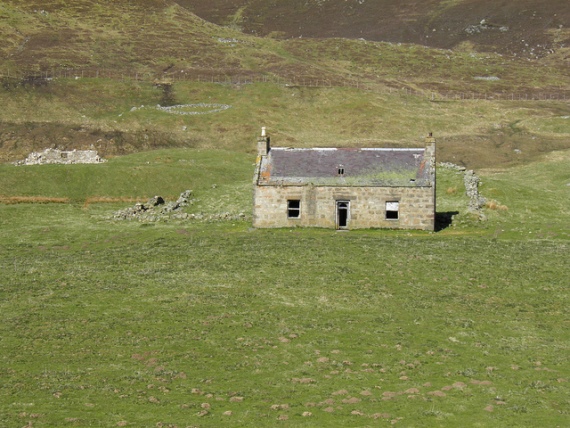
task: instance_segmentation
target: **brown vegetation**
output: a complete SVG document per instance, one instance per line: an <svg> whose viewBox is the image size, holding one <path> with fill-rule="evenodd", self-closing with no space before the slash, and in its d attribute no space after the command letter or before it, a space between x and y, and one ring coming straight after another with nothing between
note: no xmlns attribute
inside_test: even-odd
<svg viewBox="0 0 570 428"><path fill-rule="evenodd" d="M7 204L21 204L23 203L28 204L32 203L37 204L42 204L55 203L63 204L71 202L69 198L46 197L40 196L0 196L0 203Z"/></svg>
<svg viewBox="0 0 570 428"><path fill-rule="evenodd" d="M440 48L456 48L469 45L481 51L491 51L511 55L538 57L548 55L570 44L570 34L566 29L570 24L570 9L566 0L520 0L500 3L492 0L457 0L453 1L425 0L418 2L407 2L388 0L349 2L342 0L313 1L301 0L251 0L176 0L177 3L209 21L221 25L232 25L241 29L248 34L252 33L264 36L274 34L288 38L309 37L322 38L335 37L352 38L399 43L413 43Z"/></svg>

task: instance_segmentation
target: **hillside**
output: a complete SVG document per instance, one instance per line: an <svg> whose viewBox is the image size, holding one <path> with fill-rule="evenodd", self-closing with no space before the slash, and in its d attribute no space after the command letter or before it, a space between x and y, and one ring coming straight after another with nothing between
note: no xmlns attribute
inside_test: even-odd
<svg viewBox="0 0 570 428"><path fill-rule="evenodd" d="M142 2L77 0L71 5L59 0L37 2L24 0L6 0L0 7L0 50L5 60L0 63L0 75L33 75L65 69L106 70L116 76L177 74L181 77L195 76L251 74L286 77L325 78L334 83L349 76L384 83L425 84L431 80L446 88L463 75L442 76L442 69L448 69L450 60L486 75L501 73L500 79L509 79L498 88L568 88L570 35L568 31L570 10L564 2L550 2L542 8L528 0L528 9L519 1L513 6L491 7L487 1L415 2L413 7L407 3L358 1L278 2L202 1L146 0ZM255 20L249 14L264 22L259 31L245 25ZM544 77L547 70L546 83L526 75L539 73ZM482 91L484 86L471 83L467 88ZM388 67L390 73L378 73L372 69ZM436 48L425 51L413 44ZM340 39L358 39L360 44ZM418 80L419 74L424 74L424 81ZM418 62L426 63L419 71ZM274 38L253 37L269 35ZM477 55L477 51L491 54ZM508 54L508 58L496 54Z"/></svg>
<svg viewBox="0 0 570 428"><path fill-rule="evenodd" d="M0 33L3 41L1 48L3 55L7 60L2 62L1 69L5 74L9 71L31 73L56 69L77 68L88 69L93 68L113 70L118 73L132 71L142 73L147 71L158 72L169 68L174 63L181 63L188 67L213 68L222 63L229 69L235 61L230 58L233 54L223 47L214 36L224 37L235 34L208 23L172 2L148 0L134 3L128 1L106 2L79 0L70 5L60 1L45 1L39 2L10 0L0 5L1 21Z"/></svg>
<svg viewBox="0 0 570 428"><path fill-rule="evenodd" d="M25 157L28 152L48 147L73 148L96 147L105 157L162 147L215 147L248 152L260 126L265 125L279 135L280 145L354 145L415 144L430 130L440 138L440 158L475 167L527 162L543 152L567 148L569 129L570 70L564 47L564 11L545 27L526 25L552 35L551 25L563 25L556 34L560 45L554 52L532 58L485 52L471 39L454 42L452 50L407 43L417 39L377 37L379 41L363 40L353 34L330 34L325 31L333 13L347 19L345 28L357 27L351 19L363 19L361 28L386 27L363 24L373 19L371 2L342 2L343 7L354 7L350 14L336 2L309 3L303 11L319 38L295 37L270 30L271 37L260 37L238 24L260 3L252 2L235 12L239 2L209 3L211 15L206 14L205 3L147 0L143 2L78 0L70 4L61 0L42 1L8 0L0 4L0 51L5 59L0 62L0 124L0 161L11 161ZM177 117L148 109L133 111L133 107L172 104L224 103L233 107L220 114ZM416 20L430 16L435 19L434 11L409 9L394 2L385 7L417 29ZM282 3L269 3L272 13L285 14ZM448 2L442 16L465 3ZM300 10L296 2L288 2L291 18ZM422 7L434 7L435 2L424 2Z"/></svg>
<svg viewBox="0 0 570 428"><path fill-rule="evenodd" d="M539 0L497 1L493 0L434 0L412 1L384 0L360 0L356 1L332 0L177 0L177 3L187 8L206 20L222 25L232 25L242 29L246 34L271 35L283 37L350 38L363 38L367 40L419 44L436 48L455 49L464 44L472 44L478 51L495 52L532 58L543 57L563 49L567 61L570 44L570 8L566 0L543 1Z"/></svg>

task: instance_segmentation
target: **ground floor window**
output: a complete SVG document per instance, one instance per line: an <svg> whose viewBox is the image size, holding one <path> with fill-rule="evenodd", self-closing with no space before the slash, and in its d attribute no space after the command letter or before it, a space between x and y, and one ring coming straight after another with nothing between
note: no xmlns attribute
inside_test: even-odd
<svg viewBox="0 0 570 428"><path fill-rule="evenodd" d="M399 219L399 202L397 201L390 201L386 202L386 219L391 220L395 220Z"/></svg>
<svg viewBox="0 0 570 428"><path fill-rule="evenodd" d="M300 200L288 200L287 203L287 214L288 218L299 218L300 216Z"/></svg>

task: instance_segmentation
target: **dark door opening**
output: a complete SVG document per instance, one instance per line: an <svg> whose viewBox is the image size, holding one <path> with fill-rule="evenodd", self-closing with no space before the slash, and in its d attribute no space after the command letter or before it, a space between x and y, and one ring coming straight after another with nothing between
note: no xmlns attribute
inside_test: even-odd
<svg viewBox="0 0 570 428"><path fill-rule="evenodd" d="M337 211L336 215L337 219L337 229L345 229L348 227L349 213L349 201L337 201L336 204Z"/></svg>

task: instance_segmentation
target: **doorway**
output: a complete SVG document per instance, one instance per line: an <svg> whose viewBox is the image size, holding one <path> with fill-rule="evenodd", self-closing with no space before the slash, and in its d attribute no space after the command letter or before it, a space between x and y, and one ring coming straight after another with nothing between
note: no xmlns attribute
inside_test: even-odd
<svg viewBox="0 0 570 428"><path fill-rule="evenodd" d="M350 216L350 205L349 201L336 201L336 229L347 229Z"/></svg>

